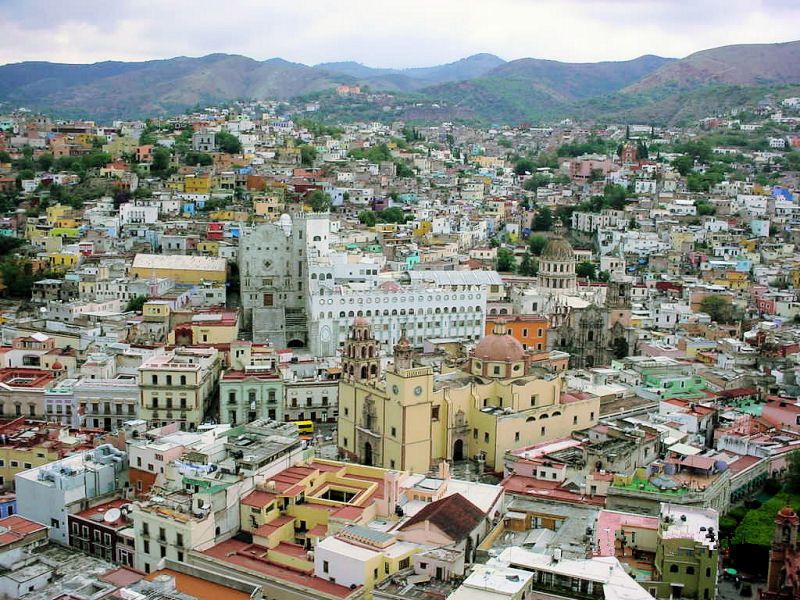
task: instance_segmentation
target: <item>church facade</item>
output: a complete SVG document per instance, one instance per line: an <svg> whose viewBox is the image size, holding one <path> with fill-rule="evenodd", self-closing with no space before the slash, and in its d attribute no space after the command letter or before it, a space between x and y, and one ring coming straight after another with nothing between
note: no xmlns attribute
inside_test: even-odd
<svg viewBox="0 0 800 600"><path fill-rule="evenodd" d="M462 368L436 375L431 368L414 366L414 348L404 335L394 348L394 363L383 374L376 359L379 348L366 319L356 318L345 343L342 378L340 382L337 442L340 454L358 463L414 472L427 472L441 460L458 461L468 459L484 460L487 470L503 472L505 452L511 449L556 439L595 425L599 417L599 398L577 398L563 393L561 376L534 371L529 356L518 341L508 334L503 324L479 342Z"/></svg>

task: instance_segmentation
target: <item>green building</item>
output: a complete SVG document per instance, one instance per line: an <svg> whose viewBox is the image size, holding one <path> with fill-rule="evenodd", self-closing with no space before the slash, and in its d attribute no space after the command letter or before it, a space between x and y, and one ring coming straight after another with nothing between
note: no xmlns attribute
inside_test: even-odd
<svg viewBox="0 0 800 600"><path fill-rule="evenodd" d="M657 544L652 581L644 581L640 584L658 599L680 598L698 600L715 600L716 596L719 559L718 514L714 509L697 508L666 503L661 506Z"/></svg>
<svg viewBox="0 0 800 600"><path fill-rule="evenodd" d="M284 401L283 384L279 370L257 371L249 370L230 370L225 372L220 381L220 422L225 424L238 425L249 423L258 419L266 419L284 421Z"/></svg>

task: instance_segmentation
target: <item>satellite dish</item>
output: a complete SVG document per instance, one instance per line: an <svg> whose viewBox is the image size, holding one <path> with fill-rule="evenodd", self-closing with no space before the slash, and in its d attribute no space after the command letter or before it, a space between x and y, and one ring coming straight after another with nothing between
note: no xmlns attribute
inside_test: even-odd
<svg viewBox="0 0 800 600"><path fill-rule="evenodd" d="M103 519L105 523L112 523L120 519L122 514L119 508L111 508L105 512Z"/></svg>

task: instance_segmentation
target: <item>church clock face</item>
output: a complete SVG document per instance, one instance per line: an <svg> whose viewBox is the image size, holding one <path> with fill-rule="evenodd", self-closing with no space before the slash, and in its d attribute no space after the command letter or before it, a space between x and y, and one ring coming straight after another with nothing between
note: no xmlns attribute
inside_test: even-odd
<svg viewBox="0 0 800 600"><path fill-rule="evenodd" d="M423 388L421 386L417 386L414 390L414 394L417 396L421 396L423 392Z"/></svg>
<svg viewBox="0 0 800 600"><path fill-rule="evenodd" d="M392 386L392 390L393 394L397 395L399 392L399 388L396 384Z"/></svg>

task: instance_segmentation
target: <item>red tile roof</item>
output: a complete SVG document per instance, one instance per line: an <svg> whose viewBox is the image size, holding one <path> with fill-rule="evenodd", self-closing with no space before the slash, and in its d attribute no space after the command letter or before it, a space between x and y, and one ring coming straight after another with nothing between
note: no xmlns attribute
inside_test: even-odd
<svg viewBox="0 0 800 600"><path fill-rule="evenodd" d="M264 557L269 553L267 549L245 543L231 538L203 552L205 554L223 563L228 563L253 572L266 578L285 582L295 587L303 588L313 597L315 592L338 598L346 598L358 590L360 586L352 590L347 587L333 583L318 577L268 562Z"/></svg>
<svg viewBox="0 0 800 600"><path fill-rule="evenodd" d="M241 504L261 508L265 507L274 501L277 495L264 491L256 490L241 499Z"/></svg>
<svg viewBox="0 0 800 600"><path fill-rule="evenodd" d="M416 524L427 522L435 526L454 541L461 541L472 532L485 517L484 512L460 494L456 493L427 505L402 525L399 529L404 530Z"/></svg>
<svg viewBox="0 0 800 600"><path fill-rule="evenodd" d="M34 533L48 529L45 525L39 523L25 518L18 515L13 515L0 520L0 547L17 542Z"/></svg>

